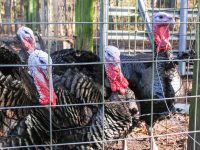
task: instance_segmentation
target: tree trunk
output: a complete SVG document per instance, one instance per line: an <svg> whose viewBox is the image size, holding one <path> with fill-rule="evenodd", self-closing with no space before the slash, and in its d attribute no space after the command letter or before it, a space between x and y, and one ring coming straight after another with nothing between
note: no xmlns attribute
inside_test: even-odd
<svg viewBox="0 0 200 150"><path fill-rule="evenodd" d="M92 0L78 0L76 1L75 12L75 21L78 22L92 22L88 24L76 24L75 30L76 36L75 48L78 49L93 51L93 23L92 25L94 14L93 5L94 1Z"/></svg>
<svg viewBox="0 0 200 150"><path fill-rule="evenodd" d="M37 22L39 18L37 11L38 11L38 1L36 0L30 0L28 1L24 1L24 7L25 21L30 22ZM37 29L38 25L36 24L28 24L25 26L27 26L33 29L33 30Z"/></svg>
<svg viewBox="0 0 200 150"><path fill-rule="evenodd" d="M47 22L48 18L47 17L47 7L46 9L47 5L45 5L45 1L43 0L39 0L38 5L39 9L38 13L39 17L39 21L42 22ZM46 34L47 25L45 24L40 24L40 29L42 36L45 36Z"/></svg>
<svg viewBox="0 0 200 150"><path fill-rule="evenodd" d="M0 0L0 9L1 11L3 7L2 0ZM0 34L2 34L2 29L3 31L2 25L1 23L0 26ZM4 21L2 19L2 14L0 12L0 22Z"/></svg>
<svg viewBox="0 0 200 150"><path fill-rule="evenodd" d="M13 8L14 18L14 22L18 21L17 20L17 12L16 5L17 7L16 0L14 0L13 3ZM14 31L15 33L17 29L17 24L13 25L15 26Z"/></svg>
<svg viewBox="0 0 200 150"><path fill-rule="evenodd" d="M6 0L4 4L5 6L5 14L6 22L9 22L10 24L11 20L11 1L10 0ZM11 25L7 24L9 25L4 25L6 28L6 34L11 34Z"/></svg>
<svg viewBox="0 0 200 150"><path fill-rule="evenodd" d="M22 19L23 17L23 20L20 21L24 21L23 15L24 17L24 0L20 0L20 19Z"/></svg>
<svg viewBox="0 0 200 150"><path fill-rule="evenodd" d="M161 0L157 0L156 5L156 7L161 8L176 8L176 0L163 0L165 1Z"/></svg>
<svg viewBox="0 0 200 150"><path fill-rule="evenodd" d="M196 42L195 48L196 50L196 59L198 59L199 60L195 61L194 68L193 76L193 80L192 95L196 96L199 95L200 95L200 60L199 62L200 54L199 38L200 34L200 27L199 23L197 23L197 27ZM191 132L195 132L198 130L200 130L200 98L198 97L194 98L193 97L190 107L190 114L189 131ZM199 150L200 148L200 146L197 144L200 143L200 133L199 131L196 133L190 133L188 137L188 150ZM199 10L200 8L200 2L199 5ZM199 22L198 20L197 22ZM199 19L200 21L200 18Z"/></svg>

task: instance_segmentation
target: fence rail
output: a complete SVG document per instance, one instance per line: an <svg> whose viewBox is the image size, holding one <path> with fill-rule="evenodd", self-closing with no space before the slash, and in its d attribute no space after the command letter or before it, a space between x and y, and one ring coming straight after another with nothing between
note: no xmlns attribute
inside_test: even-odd
<svg viewBox="0 0 200 150"><path fill-rule="evenodd" d="M112 39L112 40L119 40L119 39L122 39L122 40L136 40L137 41L137 40L148 40L147 35L148 32L145 31L136 30L136 31L124 31L124 30L108 30L108 39ZM195 32L187 32L187 35L183 35L183 36L187 36L186 38L187 38L187 40L195 40ZM179 32L174 32L171 34L171 39L173 41L173 40L179 40ZM188 37L187 35L189 35Z"/></svg>
<svg viewBox="0 0 200 150"><path fill-rule="evenodd" d="M109 16L139 16L138 9L137 11L137 7L121 7L117 6L113 7L114 6L109 6ZM172 8L157 8L151 9L153 8L149 9L151 8L147 9L148 12L151 16L151 14L156 13L160 11L163 11L169 13L171 15L176 16L174 17L179 17L180 13L180 10ZM197 17L198 15L198 10L197 8L193 9L191 8L187 8L188 12L188 17Z"/></svg>

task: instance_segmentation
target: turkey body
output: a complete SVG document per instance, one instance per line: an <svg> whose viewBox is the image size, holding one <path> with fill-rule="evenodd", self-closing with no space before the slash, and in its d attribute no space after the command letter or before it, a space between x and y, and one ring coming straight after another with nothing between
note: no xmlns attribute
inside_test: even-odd
<svg viewBox="0 0 200 150"><path fill-rule="evenodd" d="M22 65L21 61L18 56L18 55L14 53L3 47L0 47L0 58L1 56L0 64L4 65L6 66L1 66L0 70L1 80L1 106L4 107L9 107L20 106L25 105L25 106L33 104L37 104L37 96L38 94L36 89L34 85L33 86L33 81L28 72L24 67L17 66L18 65ZM14 98L17 101L13 101ZM12 66L12 65L16 65L16 66ZM12 94L15 93L14 95Z"/></svg>
<svg viewBox="0 0 200 150"><path fill-rule="evenodd" d="M10 131L13 130L20 120L24 119L28 114L32 114L35 110L32 108L28 109L24 106L29 106L38 105L38 93L33 83L33 80L29 74L26 68L21 66L17 66L18 65L22 65L21 61L17 54L16 54L9 50L3 45L1 45L0 50L0 58L1 56L0 64L6 66L1 66L0 69L0 107L1 105L0 112L0 124L1 140L10 135ZM2 148L4 146L3 141L1 141ZM21 107L22 105L22 108L15 108L17 107ZM16 66L12 66L12 65L16 65Z"/></svg>
<svg viewBox="0 0 200 150"><path fill-rule="evenodd" d="M57 105L63 105L52 108L36 108L23 118L17 120L13 128L9 130L8 136L0 142L2 147L25 146L24 149L29 149L26 147L45 149L44 144L51 144L50 130L52 130L52 144L63 144L63 146L57 146L59 145L52 146L56 149L64 149L68 148L75 149L102 149L103 145L102 142L97 142L104 139L109 140L120 138L125 136L134 125L136 125L139 115L138 105L136 104L134 92L128 88L125 95L122 95L117 92L113 93L111 91L107 91L108 87L104 87L101 79L103 75L102 69L102 65L82 64L84 65L73 65L73 63L95 62L99 62L99 58L95 55L86 51L75 51L72 49L67 50L63 50L56 52L51 55L54 64L59 64L63 63L67 65L57 65L53 66L53 79L54 89L57 96ZM85 144L76 145L70 143L75 143L77 142L86 142ZM107 96L103 97L103 92L107 92ZM104 104L104 101L109 103ZM87 142L91 142L89 145Z"/></svg>
<svg viewBox="0 0 200 150"><path fill-rule="evenodd" d="M131 128L137 124L139 117L139 107L135 100L135 96L133 91L127 87L125 95L122 95L117 92L111 92L109 87L103 85L102 76L106 76L103 70L102 64L98 64L99 60L99 57L90 52L82 50L82 51L70 49L67 50L62 50L55 52L51 55L52 61L56 64L71 64L64 66L57 66L60 68L53 67L53 71L60 75L64 70L68 70L68 72L65 72L65 76L68 80L64 80L61 78L57 78L61 84L62 80L64 85L65 84L68 89L71 89L71 93L76 96L76 98L82 97L83 100L81 102L85 104L85 113L83 112L79 114L73 118L90 114L91 115L83 119L88 121L81 125L80 123L76 124L78 128L73 129L68 131L63 138L63 142L92 142L92 144L71 145L70 148L73 149L103 149L102 139L109 140L116 139L125 137ZM91 80L93 84L81 83L83 77L87 77ZM73 92L69 85L73 86L73 83L77 83L77 85L80 89ZM75 74L81 72L82 75L76 78L71 71L74 71ZM79 81L75 82L69 78L70 74ZM73 63L83 63L79 65L73 65ZM96 90L90 93L91 88ZM92 62L97 62L97 64L89 64ZM84 98L84 95L88 93L88 96ZM97 103L98 104L90 105L93 103ZM87 107L87 103L91 103ZM84 94L80 97L79 94ZM89 87L93 85L93 88ZM104 105L103 102L107 102ZM94 96L91 95L93 92ZM80 109L80 105L79 108L74 110ZM53 78L56 79L56 77ZM69 148L69 146L66 147Z"/></svg>
<svg viewBox="0 0 200 150"><path fill-rule="evenodd" d="M121 62L126 61L127 63L123 63L121 64L122 68L122 71L126 78L128 79L130 88L134 91L137 99L142 100L140 103L141 105L141 114L150 114L151 112L151 103L150 99L156 99L153 103L153 112L156 114L161 114L165 113L168 114L173 108L173 107L176 97L185 95L184 94L184 90L182 86L182 80L179 74L178 75L177 66L172 62L166 61L160 61L159 63L159 60L170 60L166 57L158 57L158 61L154 63L151 62L153 58L151 54L137 54L139 55L131 56L125 55L121 55ZM130 61L138 61L134 63L135 62L129 63L127 62ZM148 61L145 63L141 61L143 61Z"/></svg>
<svg viewBox="0 0 200 150"><path fill-rule="evenodd" d="M181 78L178 73L175 65L172 60L172 46L170 42L170 30L174 27L175 21L174 17L169 14L165 12L158 12L151 17L155 24L153 26L152 31L154 38L154 54L141 54L134 56L125 56L121 55L121 61L139 61L139 63L122 63L122 69L125 76L128 80L130 84L130 88L135 92L137 98L141 100L141 112L144 116L153 112L155 116L161 114L170 113L173 107L175 101L175 97L184 94L183 88L181 82ZM144 61L149 61L147 63Z"/></svg>

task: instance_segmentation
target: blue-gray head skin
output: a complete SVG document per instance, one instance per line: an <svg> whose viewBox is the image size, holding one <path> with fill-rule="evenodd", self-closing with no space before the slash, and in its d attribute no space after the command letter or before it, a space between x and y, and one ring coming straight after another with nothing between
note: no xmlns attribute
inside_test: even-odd
<svg viewBox="0 0 200 150"><path fill-rule="evenodd" d="M153 21L155 24L154 23L155 27L157 25L169 25L173 27L173 26L175 22L175 20L173 16L165 12L157 12L159 13L155 13L153 17Z"/></svg>
<svg viewBox="0 0 200 150"><path fill-rule="evenodd" d="M117 64L121 63L120 62L120 52L118 48L114 46L106 46L104 50L104 58L105 62L119 62ZM115 64L117 63L112 63Z"/></svg>
<svg viewBox="0 0 200 150"><path fill-rule="evenodd" d="M22 27L19 28L17 32L17 37L20 41L24 48L30 53L32 53L34 51L35 47L35 38L33 32L30 28L22 26Z"/></svg>

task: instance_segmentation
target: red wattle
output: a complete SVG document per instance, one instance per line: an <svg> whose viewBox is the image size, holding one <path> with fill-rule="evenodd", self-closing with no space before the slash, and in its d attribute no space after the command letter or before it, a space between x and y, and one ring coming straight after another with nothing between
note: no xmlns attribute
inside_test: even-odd
<svg viewBox="0 0 200 150"><path fill-rule="evenodd" d="M120 92L123 96L125 93L125 88L120 88Z"/></svg>
<svg viewBox="0 0 200 150"><path fill-rule="evenodd" d="M129 83L128 82L126 78L122 75L121 80L121 86L125 88L127 88Z"/></svg>
<svg viewBox="0 0 200 150"><path fill-rule="evenodd" d="M35 82L38 87L38 91L39 91L41 97L40 97L39 101L41 105L45 105L49 104L50 96L49 88L48 84L47 84L41 80L37 77L35 77ZM54 106L56 105L56 101L57 97L54 91L53 92L53 98L52 105Z"/></svg>
<svg viewBox="0 0 200 150"><path fill-rule="evenodd" d="M154 38L156 46L157 46L156 51L158 53L162 51L170 50L171 49L171 45L169 41L170 38L169 27L168 25L156 25L154 28Z"/></svg>
<svg viewBox="0 0 200 150"><path fill-rule="evenodd" d="M111 90L114 92L118 91L122 94L125 94L125 90L128 85L128 82L121 72L121 69L118 67L111 64L107 64L105 68L106 68L106 73L108 77L111 87Z"/></svg>
<svg viewBox="0 0 200 150"><path fill-rule="evenodd" d="M110 82L111 86L111 90L114 92L118 91L117 90L117 87L115 83L114 82Z"/></svg>

